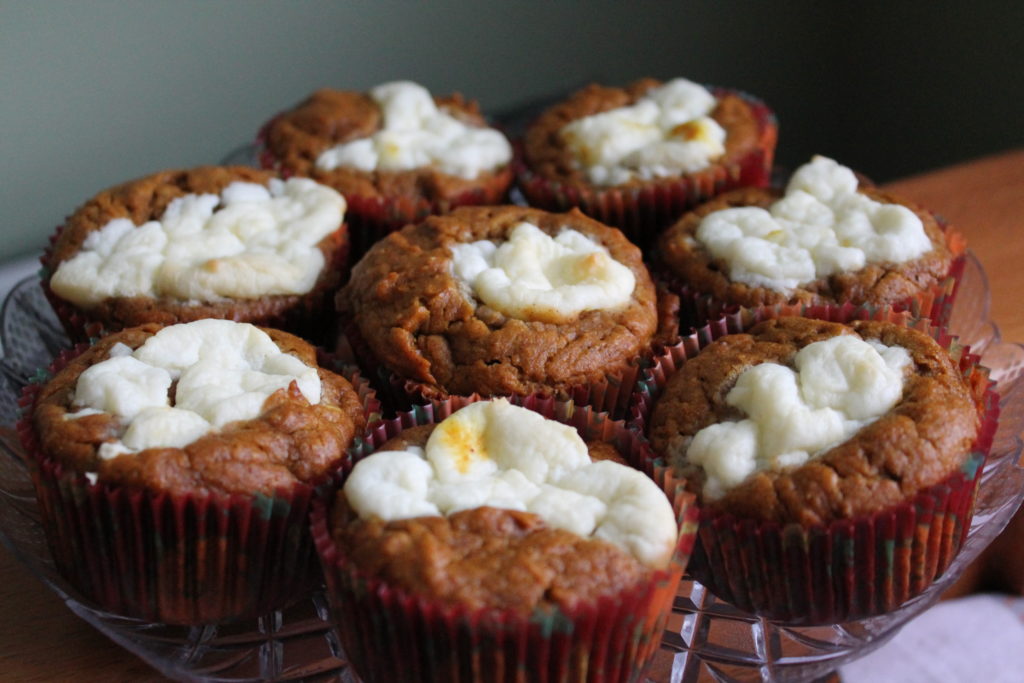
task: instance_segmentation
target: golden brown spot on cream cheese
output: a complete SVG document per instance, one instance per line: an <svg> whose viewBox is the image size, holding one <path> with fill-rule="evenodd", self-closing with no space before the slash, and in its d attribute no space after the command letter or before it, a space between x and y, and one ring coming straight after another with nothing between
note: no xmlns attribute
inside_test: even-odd
<svg viewBox="0 0 1024 683"><path fill-rule="evenodd" d="M698 121L689 121L680 124L672 128L670 132L670 137L681 137L683 140L690 141L698 139L706 139L707 135L706 126Z"/></svg>
<svg viewBox="0 0 1024 683"><path fill-rule="evenodd" d="M447 447L455 454L455 466L460 473L465 474L474 460L481 460L489 458L486 451L482 432L461 424L454 422L443 427L442 436L447 443Z"/></svg>
<svg viewBox="0 0 1024 683"><path fill-rule="evenodd" d="M605 270L608 260L608 256L600 252L592 252L577 260L574 270L574 274L578 280L583 280L599 276Z"/></svg>

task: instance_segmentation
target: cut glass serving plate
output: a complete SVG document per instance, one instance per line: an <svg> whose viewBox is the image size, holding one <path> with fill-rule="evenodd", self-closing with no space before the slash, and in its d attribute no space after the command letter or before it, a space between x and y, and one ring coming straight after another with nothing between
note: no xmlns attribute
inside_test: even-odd
<svg viewBox="0 0 1024 683"><path fill-rule="evenodd" d="M652 681L811 680L819 678L880 646L912 618L930 606L1005 525L1024 497L1024 469L1020 461L1024 426L1024 347L1000 341L997 328L988 319L988 286L982 268L970 255L951 322L952 331L981 356L1001 394L1002 413L992 452L983 472L975 512L966 544L947 572L922 594L891 614L833 625L790 628L741 611L720 600L697 582L684 578L660 650L648 674ZM0 331L5 355L0 361L0 539L22 563L57 593L74 613L167 676L178 679L213 681L273 680L357 680L349 668L333 630L323 591L316 590L292 607L256 619L227 624L185 627L146 623L105 613L81 598L55 571L40 523L30 479L20 455L21 448L13 428L19 416L18 395L27 381L69 343L34 277L19 284L8 297L0 314Z"/></svg>

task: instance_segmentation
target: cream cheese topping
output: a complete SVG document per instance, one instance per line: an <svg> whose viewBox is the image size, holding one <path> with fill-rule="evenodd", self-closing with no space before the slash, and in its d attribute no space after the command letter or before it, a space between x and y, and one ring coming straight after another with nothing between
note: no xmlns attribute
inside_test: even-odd
<svg viewBox="0 0 1024 683"><path fill-rule="evenodd" d="M675 176L700 170L709 166L712 160L724 154L725 130L709 115L716 106L716 99L706 88L680 77L652 89L632 105L576 119L562 128L561 134L578 167L584 171L589 182L601 186L614 186L636 178L645 180Z"/></svg>
<svg viewBox="0 0 1024 683"><path fill-rule="evenodd" d="M120 344L113 347L109 358L87 368L79 377L72 402L77 411L68 415L70 420L101 412L117 415L122 426L120 439L102 444L99 451L100 457L109 458L150 448L183 447L207 433L220 429L229 423L259 417L267 397L279 389L285 389L294 381L305 398L312 404L320 403L321 385L317 369L307 365L294 356L282 352L265 332L249 324L223 320L206 319L163 328L134 351Z"/></svg>
<svg viewBox="0 0 1024 683"><path fill-rule="evenodd" d="M726 403L743 411L745 418L711 425L697 432L686 450L686 460L705 469L706 477L703 494L710 499L719 498L754 472L799 466L849 438L892 408L902 397L905 370L912 362L909 352L901 346L887 346L875 340L864 341L852 335L841 335L805 346L794 357L794 369L774 363L762 363L744 370L726 397Z"/></svg>
<svg viewBox="0 0 1024 683"><path fill-rule="evenodd" d="M933 248L919 217L911 210L901 205L878 202L857 192L858 180L851 170L828 158L817 156L796 171L788 184L785 195L768 209L757 207L735 207L714 212L702 218L695 237L714 257L727 263L731 280L788 294L801 285L839 272L860 270L870 263L900 263L917 258Z"/></svg>
<svg viewBox="0 0 1024 683"><path fill-rule="evenodd" d="M434 166L443 173L469 179L507 164L512 158L512 148L505 136L495 129L468 125L437 106L428 91L417 83L397 81L380 85L372 89L369 94L382 110L382 128L372 135L332 147L321 153L315 162L317 168L328 171L347 166L364 172L381 171L405 171L427 166Z"/></svg>
<svg viewBox="0 0 1024 683"><path fill-rule="evenodd" d="M522 222L511 230L506 241L499 244L485 240L451 246L453 274L465 293L498 311L516 319L561 322L570 320L587 310L613 310L628 305L636 284L633 272L610 256L607 249L576 230L564 229L554 238L529 222Z"/></svg>
<svg viewBox="0 0 1024 683"><path fill-rule="evenodd" d="M430 435L425 449L377 452L356 463L343 489L350 506L361 518L391 521L420 516L448 515L462 510L485 506L533 512L548 524L582 536L602 539L624 549L649 567L665 566L674 549L677 527L671 505L652 479L635 469L609 461L591 462L586 445L574 429L499 399L471 404L440 423Z"/></svg>
<svg viewBox="0 0 1024 683"><path fill-rule="evenodd" d="M305 294L312 290L324 265L324 257L317 244L341 226L347 204L337 191L308 179L294 178L284 181L273 179L266 185L234 181L219 194L190 194L172 200L161 217L136 227L129 218L114 219L87 237L77 255L59 265L49 285L60 297L87 308L109 297L165 297L188 301L215 301L227 298L253 299L269 295Z"/></svg>

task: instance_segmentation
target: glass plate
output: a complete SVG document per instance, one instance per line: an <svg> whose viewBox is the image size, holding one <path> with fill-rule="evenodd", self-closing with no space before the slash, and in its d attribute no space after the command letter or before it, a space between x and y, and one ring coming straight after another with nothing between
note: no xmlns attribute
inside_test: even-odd
<svg viewBox="0 0 1024 683"><path fill-rule="evenodd" d="M983 473L973 522L965 545L945 575L921 595L889 615L819 627L785 627L740 611L721 601L695 581L684 578L659 653L649 674L653 681L742 680L805 680L819 678L882 644L912 617L929 607L1006 524L1024 496L1024 469L1019 462L1024 421L1024 347L1001 342L997 328L988 319L988 286L982 268L970 255L950 328L983 357L1001 394L1002 413L991 456ZM18 395L29 377L69 343L43 295L35 277L21 282L8 297L0 314L0 333L6 354L0 361L0 538L16 557L60 596L73 612L167 676L180 679L215 681L354 679L332 629L323 591L318 589L292 608L249 621L187 628L145 623L108 614L88 604L55 572L41 527L31 483L20 456L21 449L12 427L19 415Z"/></svg>

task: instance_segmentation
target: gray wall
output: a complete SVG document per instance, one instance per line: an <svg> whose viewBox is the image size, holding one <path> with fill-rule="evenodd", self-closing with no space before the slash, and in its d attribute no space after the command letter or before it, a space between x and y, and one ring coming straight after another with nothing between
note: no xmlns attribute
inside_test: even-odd
<svg viewBox="0 0 1024 683"><path fill-rule="evenodd" d="M293 104L321 85L358 90L395 78L416 79L436 92L460 91L479 100L485 111L495 115L593 80L619 85L646 74L667 79L680 74L702 82L739 87L761 96L775 108L781 123L779 163L790 168L816 152L827 153L881 181L1024 144L1024 2L961 3L661 2L370 2L199 0L0 0L0 261L40 250L54 227L81 202L107 186L161 169L215 162L251 138L268 115Z"/></svg>

